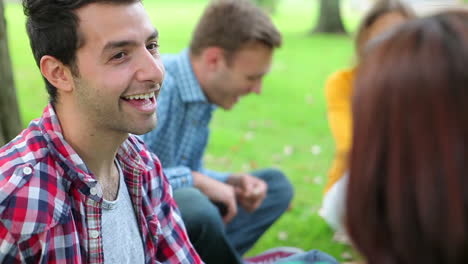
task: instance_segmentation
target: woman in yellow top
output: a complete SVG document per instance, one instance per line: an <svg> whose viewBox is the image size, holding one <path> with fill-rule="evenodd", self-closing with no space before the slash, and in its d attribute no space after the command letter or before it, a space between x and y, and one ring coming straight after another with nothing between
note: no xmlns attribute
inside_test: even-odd
<svg viewBox="0 0 468 264"><path fill-rule="evenodd" d="M330 129L335 140L336 148L335 157L332 166L329 171L321 212L322 217L326 220L328 224L340 234L344 232L342 223L344 207L344 201L348 167L347 163L352 135L351 107L355 70L354 68L339 71L331 75L327 81L325 89ZM379 0L371 9L364 18L358 30L355 41L355 47L358 60L365 51L368 42L408 20L415 17L413 12L407 7L397 0Z"/></svg>

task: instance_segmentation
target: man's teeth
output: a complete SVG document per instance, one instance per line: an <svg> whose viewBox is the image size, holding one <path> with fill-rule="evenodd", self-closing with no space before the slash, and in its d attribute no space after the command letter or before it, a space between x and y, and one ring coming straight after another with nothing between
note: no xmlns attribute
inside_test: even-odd
<svg viewBox="0 0 468 264"><path fill-rule="evenodd" d="M154 92L150 92L152 93L141 94L128 96L123 97L128 100L143 99L149 99L153 97L154 97Z"/></svg>

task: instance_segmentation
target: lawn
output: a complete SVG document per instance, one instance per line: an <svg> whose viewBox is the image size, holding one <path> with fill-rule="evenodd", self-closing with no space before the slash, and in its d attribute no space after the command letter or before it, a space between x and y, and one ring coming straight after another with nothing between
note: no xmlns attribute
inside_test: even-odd
<svg viewBox="0 0 468 264"><path fill-rule="evenodd" d="M273 18L284 35L284 45L275 55L271 73L266 77L262 94L258 96L250 96L241 101L231 112L217 111L211 125L212 135L205 162L208 168L231 171L248 171L253 169L271 166L283 169L294 184L296 192L292 207L260 240L248 254L254 254L275 246L294 246L306 249L319 249L329 253L340 259L344 252L350 252L349 247L332 242L332 232L318 214L327 173L334 151L334 144L329 132L323 89L327 76L338 69L349 66L352 61L352 40L347 36L321 35L311 36L307 34L314 24L318 1L304 0L283 0ZM10 3L6 6L10 47L20 107L24 126L32 119L39 117L47 101L47 96L42 79L33 59L25 31L21 5ZM178 52L186 46L190 38L191 31L206 2L202 0L161 0L157 1L145 0L145 4L159 33L162 53ZM344 15L347 27L352 31L356 26L357 16L351 11L345 10Z"/></svg>

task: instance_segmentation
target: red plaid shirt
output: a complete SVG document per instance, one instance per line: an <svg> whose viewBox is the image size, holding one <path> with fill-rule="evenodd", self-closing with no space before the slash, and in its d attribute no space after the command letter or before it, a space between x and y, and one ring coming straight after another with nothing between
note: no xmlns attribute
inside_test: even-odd
<svg viewBox="0 0 468 264"><path fill-rule="evenodd" d="M59 122L52 106L50 105L45 108L42 118L34 121L16 138L0 149L0 263L104 263L103 242L101 235L102 196L96 180L79 156L64 139ZM201 263L200 259L189 241L167 180L163 174L160 162L136 137L130 136L122 145L117 154L134 207L143 240L146 263Z"/></svg>

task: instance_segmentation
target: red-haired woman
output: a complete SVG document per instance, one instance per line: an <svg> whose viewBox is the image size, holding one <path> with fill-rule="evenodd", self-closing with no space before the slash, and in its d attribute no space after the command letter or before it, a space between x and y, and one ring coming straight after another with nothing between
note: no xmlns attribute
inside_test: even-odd
<svg viewBox="0 0 468 264"><path fill-rule="evenodd" d="M358 68L353 105L353 134L346 212L347 231L355 245L369 264L460 264L468 263L468 63L468 11L453 11L409 22L390 35L372 43L361 60Z"/></svg>

